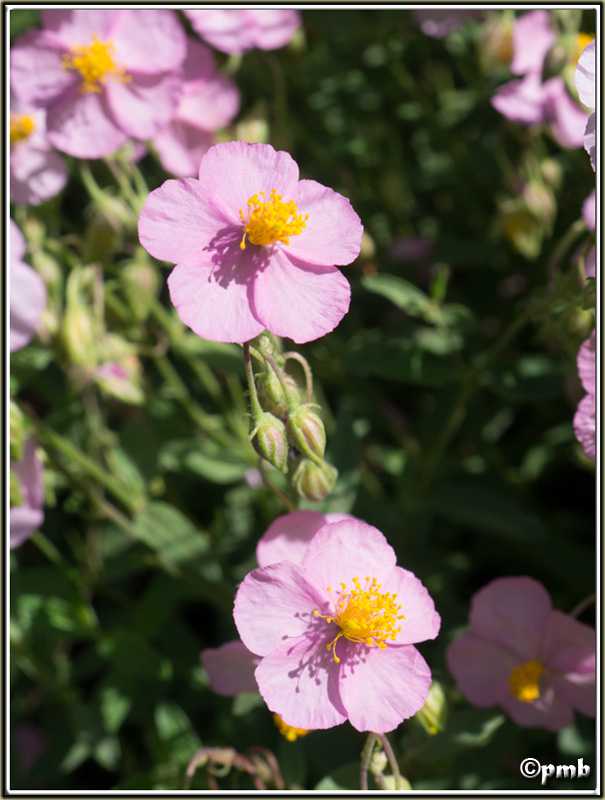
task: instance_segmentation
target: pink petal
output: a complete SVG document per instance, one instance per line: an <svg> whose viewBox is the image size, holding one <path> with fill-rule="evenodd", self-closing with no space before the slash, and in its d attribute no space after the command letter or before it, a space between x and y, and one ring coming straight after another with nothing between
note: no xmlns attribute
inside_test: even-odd
<svg viewBox="0 0 605 800"><path fill-rule="evenodd" d="M38 205L56 195L65 186L67 179L67 168L63 159L45 141L41 146L35 147L26 140L12 146L10 158L10 179L11 197L14 203L30 205Z"/></svg>
<svg viewBox="0 0 605 800"><path fill-rule="evenodd" d="M594 231L596 223L596 189L593 189L591 193L584 202L582 208L582 217L589 230Z"/></svg>
<svg viewBox="0 0 605 800"><path fill-rule="evenodd" d="M358 645L354 648L350 648L346 658L340 663L339 680L340 695L351 723L356 730L382 733L394 730L399 724L422 708L427 697L431 682L430 669L418 651L412 646L389 646L384 650L370 646Z"/></svg>
<svg viewBox="0 0 605 800"><path fill-rule="evenodd" d="M338 521L330 519L335 516L355 519L349 515L324 515L318 512L309 510L301 510L278 517L269 527L257 544L256 553L257 560L260 567L266 566L284 560L297 564L302 565L304 555L311 540L317 531L330 521Z"/></svg>
<svg viewBox="0 0 605 800"><path fill-rule="evenodd" d="M307 730L330 728L345 721L347 716L339 695L338 682L338 666L326 648L326 637L300 636L284 643L277 649L265 656L257 668L255 675L260 692L270 710L280 715L286 724Z"/></svg>
<svg viewBox="0 0 605 800"><path fill-rule="evenodd" d="M592 113L588 118L583 139L583 144L586 151L589 154L591 166L595 172L596 168L596 113Z"/></svg>
<svg viewBox="0 0 605 800"><path fill-rule="evenodd" d="M83 93L76 89L64 94L59 101L48 108L47 119L48 140L59 150L79 158L100 158L114 152L128 140L128 135L118 128L112 119L105 104L105 94Z"/></svg>
<svg viewBox="0 0 605 800"><path fill-rule="evenodd" d="M398 622L402 627L395 641L397 645L407 645L435 638L439 632L441 621L439 614L435 610L434 603L428 592L421 582L411 572L396 566L393 573L383 586L383 590L397 595L397 603L402 606L401 612L406 617Z"/></svg>
<svg viewBox="0 0 605 800"><path fill-rule="evenodd" d="M509 577L494 580L474 595L472 600L469 624L472 632L507 646L527 660L535 658L540 646L552 608L550 597L541 583L528 577Z"/></svg>
<svg viewBox="0 0 605 800"><path fill-rule="evenodd" d="M549 670L566 673L576 673L580 675L590 674L594 681L595 667L596 633L594 629L557 610L553 610L548 623L541 653L541 659Z"/></svg>
<svg viewBox="0 0 605 800"><path fill-rule="evenodd" d="M10 264L10 352L16 351L27 345L34 335L38 326L40 316L46 305L46 287L41 277L28 265L19 261Z"/></svg>
<svg viewBox="0 0 605 800"><path fill-rule="evenodd" d="M544 103L544 111L546 118L551 124L554 136L563 147L574 149L582 146L588 115L569 94L562 78L554 77L547 81L543 86L545 98Z"/></svg>
<svg viewBox="0 0 605 800"><path fill-rule="evenodd" d="M186 35L177 15L174 11L162 9L151 9L139 8L135 10L125 9L111 32L111 41L115 48L115 56L117 63L126 68L127 73L134 72L141 74L155 74L175 70L183 63L186 53Z"/></svg>
<svg viewBox="0 0 605 800"><path fill-rule="evenodd" d="M240 210L246 211L249 198L262 191L268 196L273 189L287 202L295 196L299 173L297 165L288 153L276 150L268 144L251 144L239 141L217 144L206 153L200 165L199 178L203 190L229 221L243 228L240 216Z"/></svg>
<svg viewBox="0 0 605 800"><path fill-rule="evenodd" d="M188 37L187 41L186 56L182 66L186 90L190 84L204 83L215 75L216 69L215 59L208 47L203 44L194 38Z"/></svg>
<svg viewBox="0 0 605 800"><path fill-rule="evenodd" d="M296 200L297 207L300 214L309 216L306 226L300 234L291 237L287 252L290 256L308 263L329 266L350 264L359 254L363 229L359 218L347 198L314 181L302 180L298 185Z"/></svg>
<svg viewBox="0 0 605 800"><path fill-rule="evenodd" d="M584 269L585 275L587 277L596 277L596 250L594 245L589 251L586 257Z"/></svg>
<svg viewBox="0 0 605 800"><path fill-rule="evenodd" d="M45 9L42 13L42 19L44 27L55 35L56 39L66 47L88 45L92 43L93 33L103 42L108 39L113 26L118 22L122 12L115 10L91 9Z"/></svg>
<svg viewBox="0 0 605 800"><path fill-rule="evenodd" d="M587 44L579 58L575 73L575 83L578 93L581 102L590 109L595 108L596 104L595 87L595 54L596 42L593 40Z"/></svg>
<svg viewBox="0 0 605 800"><path fill-rule="evenodd" d="M108 81L105 90L107 104L117 125L131 137L144 140L151 138L161 129L170 123L177 107L181 92L182 80L177 73L146 74L130 72L131 80L126 82Z"/></svg>
<svg viewBox="0 0 605 800"><path fill-rule="evenodd" d="M542 10L536 10L522 15L516 20L513 32L513 57L510 69L515 74L522 75L532 72L540 72L547 52L555 41L556 37L551 28L549 12Z"/></svg>
<svg viewBox="0 0 605 800"><path fill-rule="evenodd" d="M258 687L254 676L254 672L261 659L250 652L240 640L228 642L217 648L208 648L202 651L200 655L201 662L208 675L211 687L215 693L226 696L235 696L243 692L257 691Z"/></svg>
<svg viewBox="0 0 605 800"><path fill-rule="evenodd" d="M166 171L180 177L193 177L197 176L201 159L215 141L214 135L175 118L169 125L154 136L153 145L159 156L161 164Z"/></svg>
<svg viewBox="0 0 605 800"><path fill-rule="evenodd" d="M14 42L10 52L10 71L11 87L17 97L24 103L35 105L46 105L56 100L68 89L79 85L78 73L67 70L62 66L63 51L51 34L43 31L30 30Z"/></svg>
<svg viewBox="0 0 605 800"><path fill-rule="evenodd" d="M269 268L258 273L254 285L254 313L273 334L291 339L298 344L317 339L333 330L348 311L350 300L350 286L343 274L335 267L317 266L296 260L285 253L287 246L275 246L271 254Z"/></svg>
<svg viewBox="0 0 605 800"><path fill-rule="evenodd" d="M11 265L14 262L21 261L26 251L26 241L21 231L15 222L11 218L9 229L9 253Z"/></svg>
<svg viewBox="0 0 605 800"><path fill-rule="evenodd" d="M451 11L439 9L432 9L428 10L420 9L413 9L412 13L423 33L434 38L444 38L453 30L465 23L468 19L479 16L484 12L477 10L458 9Z"/></svg>
<svg viewBox="0 0 605 800"><path fill-rule="evenodd" d="M565 699L556 693L553 686L547 685L546 691L541 691L539 700L531 702L522 702L509 693L501 705L514 722L523 727L542 727L552 731L557 731L573 723L573 711Z"/></svg>
<svg viewBox="0 0 605 800"><path fill-rule="evenodd" d="M225 221L209 204L201 186L197 180L191 179L167 180L160 188L151 192L140 214L138 229L141 243L153 257L173 263L195 260L209 245L212 240L225 226Z"/></svg>
<svg viewBox="0 0 605 800"><path fill-rule="evenodd" d="M230 79L223 76L216 76L201 84L190 88L181 98L176 115L179 120L187 122L202 130L213 131L228 125L237 114L240 103L240 95L236 85Z"/></svg>
<svg viewBox="0 0 605 800"><path fill-rule="evenodd" d="M10 508L10 549L14 549L19 546L29 538L33 532L40 527L44 519L44 515L41 510L24 506Z"/></svg>
<svg viewBox="0 0 605 800"><path fill-rule="evenodd" d="M595 396L591 394L587 394L579 403L573 421L575 436L582 446L583 452L587 457L596 462L596 419Z"/></svg>
<svg viewBox="0 0 605 800"><path fill-rule="evenodd" d="M249 9L244 12L253 21L252 32L253 45L261 49L271 50L283 47L291 40L295 32L301 25L300 13L293 9Z"/></svg>
<svg viewBox="0 0 605 800"><path fill-rule="evenodd" d="M508 82L497 89L491 101L493 107L511 121L527 125L543 122L545 114L543 109L544 93L539 74L530 73L525 78Z"/></svg>
<svg viewBox="0 0 605 800"><path fill-rule="evenodd" d="M380 584L386 584L395 568L396 558L394 551L380 531L364 522L355 518L327 524L318 531L311 541L304 557L303 570L306 579L315 586L324 598L329 598L327 587L332 587L332 593L340 591L340 584L345 583L349 589L352 588L352 579L358 576L363 586L366 576L375 577Z"/></svg>
<svg viewBox="0 0 605 800"><path fill-rule="evenodd" d="M584 390L590 394L595 395L596 391L596 330L593 330L591 336L583 342L578 353L577 360L578 371Z"/></svg>
<svg viewBox="0 0 605 800"><path fill-rule="evenodd" d="M190 261L183 261L177 265L168 278L168 283L171 299L182 321L199 336L208 340L233 343L248 341L263 331L266 326L255 317L250 302L251 284L256 268L252 253L248 257L240 251L238 234L230 231L220 247L213 247L210 253L201 253Z"/></svg>
<svg viewBox="0 0 605 800"><path fill-rule="evenodd" d="M249 22L244 13L239 10L191 10L185 9L184 12L190 21L196 33L217 49L230 54L238 54L254 46L251 38Z"/></svg>
<svg viewBox="0 0 605 800"><path fill-rule="evenodd" d="M451 643L446 650L446 659L448 667L460 690L471 704L481 708L502 704L507 696L512 696L508 683L512 671L524 663L522 659L507 647L500 643L469 632L463 635Z"/></svg>
<svg viewBox="0 0 605 800"><path fill-rule="evenodd" d="M266 655L276 649L287 647L292 640L307 635L318 635L312 631L324 630L327 624L313 615L313 611L323 605L324 601L304 578L301 568L287 561L254 570L246 576L237 593L234 604L234 619L243 643L255 654Z"/></svg>
<svg viewBox="0 0 605 800"><path fill-rule="evenodd" d="M44 486L44 469L43 464L36 451L36 445L33 439L28 438L25 443L23 453L23 458L19 462L11 461L11 468L18 478L20 482L20 487L26 505L32 508L42 509L45 497Z"/></svg>
<svg viewBox="0 0 605 800"><path fill-rule="evenodd" d="M572 673L571 675L563 676L552 676L551 682L557 695L561 697L563 701L574 709L591 718L596 717L596 702L597 704L595 677L594 674L590 675L580 675Z"/></svg>

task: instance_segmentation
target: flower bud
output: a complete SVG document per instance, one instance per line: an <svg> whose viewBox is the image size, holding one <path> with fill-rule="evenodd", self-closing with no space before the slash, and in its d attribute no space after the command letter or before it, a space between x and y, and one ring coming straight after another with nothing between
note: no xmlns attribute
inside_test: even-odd
<svg viewBox="0 0 605 800"><path fill-rule="evenodd" d="M255 425L249 437L256 452L273 466L283 472L287 471L288 446L287 433L284 423L269 413L263 412L255 420Z"/></svg>
<svg viewBox="0 0 605 800"><path fill-rule="evenodd" d="M298 493L303 499L313 502L319 502L329 495L334 487L338 474L337 470L330 464L324 461L320 466L305 458L303 458L298 466L294 475L294 484Z"/></svg>
<svg viewBox="0 0 605 800"><path fill-rule="evenodd" d="M444 730L446 725L447 715L447 703L445 693L441 684L437 681L432 681L427 698L424 705L414 716L417 720L427 732L433 735Z"/></svg>
<svg viewBox="0 0 605 800"><path fill-rule="evenodd" d="M291 443L305 456L321 467L323 460L326 442L325 428L318 414L312 408L310 404L302 404L289 413L287 424L288 432Z"/></svg>
<svg viewBox="0 0 605 800"><path fill-rule="evenodd" d="M276 417L283 418L287 416L289 405L284 390L279 380L271 367L267 364L264 371L257 379L256 383L259 400L263 409ZM294 378L286 373L283 374L292 394L299 400L300 396L299 389Z"/></svg>
<svg viewBox="0 0 605 800"><path fill-rule="evenodd" d="M72 305L67 308L64 314L61 330L62 339L69 358L72 363L82 366L93 366L96 362L96 326L91 313L85 305Z"/></svg>
<svg viewBox="0 0 605 800"><path fill-rule="evenodd" d="M10 403L10 459L16 461L21 461L23 457L23 450L25 434L24 422L22 413L18 406L11 400Z"/></svg>
<svg viewBox="0 0 605 800"><path fill-rule="evenodd" d="M130 307L137 321L141 322L145 320L149 314L152 302L157 295L159 286L159 277L156 269L147 257L140 259L137 253L137 258L122 270L123 283Z"/></svg>

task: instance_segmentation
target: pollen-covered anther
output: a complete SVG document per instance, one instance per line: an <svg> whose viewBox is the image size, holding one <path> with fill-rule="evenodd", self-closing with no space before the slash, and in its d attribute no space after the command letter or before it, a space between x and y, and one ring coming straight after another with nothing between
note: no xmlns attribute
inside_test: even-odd
<svg viewBox="0 0 605 800"><path fill-rule="evenodd" d="M244 232L240 247L245 250L246 244L246 236L253 245L268 245L278 242L288 245L290 236L300 234L305 227L308 214L303 217L299 212L293 199L284 204L282 196L273 189L270 194L268 199L265 199L265 192L261 191L247 199L247 215L240 209L240 217L244 225Z"/></svg>
<svg viewBox="0 0 605 800"><path fill-rule="evenodd" d="M350 641L378 647L383 650L387 647L388 640L395 640L401 626L396 627L398 621L406 617L400 613L402 606L396 602L397 593L380 592L381 584L377 584L377 579L367 576L363 588L358 577L353 578L353 587L348 591L345 583L341 583L341 590L336 600L331 593L331 587L326 587L334 605L334 614L322 616L316 608L313 613L329 622L336 622L341 630L333 640L325 646L331 651L337 664L340 660L336 654L336 642L343 636Z"/></svg>
<svg viewBox="0 0 605 800"><path fill-rule="evenodd" d="M32 117L26 114L18 114L10 113L10 144L26 139L31 135L35 128L35 123Z"/></svg>
<svg viewBox="0 0 605 800"><path fill-rule="evenodd" d="M127 82L131 80L131 76L126 74L125 69L113 61L114 47L111 41L101 42L94 33L91 45L83 46L74 46L70 48L70 53L63 53L62 65L65 69L78 71L82 77L83 81L80 91L84 93L100 93L108 78L120 82Z"/></svg>
<svg viewBox="0 0 605 800"><path fill-rule="evenodd" d="M532 702L540 697L539 681L540 677L547 672L540 661L534 659L512 670L511 674L508 681L511 693L518 699L523 702Z"/></svg>

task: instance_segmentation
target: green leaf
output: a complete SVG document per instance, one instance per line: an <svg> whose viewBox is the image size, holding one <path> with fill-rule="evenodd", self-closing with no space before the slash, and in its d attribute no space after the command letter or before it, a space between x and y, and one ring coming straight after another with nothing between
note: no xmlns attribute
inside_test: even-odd
<svg viewBox="0 0 605 800"><path fill-rule="evenodd" d="M110 660L117 671L141 678L148 678L158 680L168 680L172 675L172 667L170 662L162 656L131 629L116 629L110 633L98 644L99 653Z"/></svg>
<svg viewBox="0 0 605 800"><path fill-rule="evenodd" d="M243 716L247 714L255 708L265 706L265 702L259 692L242 692L234 698L232 705L232 714L235 716Z"/></svg>
<svg viewBox="0 0 605 800"><path fill-rule="evenodd" d="M429 297L412 283L393 275L362 276L361 283L366 290L383 296L390 300L396 306L410 315L425 318L430 315L433 304Z"/></svg>
<svg viewBox="0 0 605 800"><path fill-rule="evenodd" d="M107 733L115 733L119 730L132 706L132 698L128 692L132 690L127 681L118 672L109 675L99 690L98 702L104 728Z"/></svg>
<svg viewBox="0 0 605 800"><path fill-rule="evenodd" d="M563 394L566 371L565 365L560 360L541 354L533 354L522 357L498 371L492 372L489 388L497 395L506 400L514 402L541 402L554 399Z"/></svg>
<svg viewBox="0 0 605 800"><path fill-rule="evenodd" d="M166 747L169 756L166 760L183 764L187 764L202 744L201 740L193 728L190 720L181 707L174 703L162 703L155 708L155 721L157 733L160 740Z"/></svg>
<svg viewBox="0 0 605 800"><path fill-rule="evenodd" d="M104 768L109 771L116 771L119 765L121 754L121 750L119 742L116 737L109 736L100 740L95 747L93 751L93 756L98 763Z"/></svg>
<svg viewBox="0 0 605 800"><path fill-rule="evenodd" d="M188 518L174 507L162 502L151 502L145 509L135 516L134 525L142 540L161 556L169 561L179 566L185 564L190 566L200 560L205 560L209 550L209 539L207 535L198 530Z"/></svg>
<svg viewBox="0 0 605 800"><path fill-rule="evenodd" d="M227 484L241 481L246 471L250 468L250 464L237 458L237 454L233 454L228 451L222 451L220 455L214 456L205 453L200 450L195 450L186 454L183 461L186 468L209 481L219 484Z"/></svg>

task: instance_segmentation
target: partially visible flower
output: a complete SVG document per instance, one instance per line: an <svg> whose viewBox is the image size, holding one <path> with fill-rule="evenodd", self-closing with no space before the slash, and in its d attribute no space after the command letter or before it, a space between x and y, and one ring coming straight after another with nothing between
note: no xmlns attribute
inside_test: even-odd
<svg viewBox="0 0 605 800"><path fill-rule="evenodd" d="M582 217L587 226L590 231L594 231L596 224L596 190L594 189L584 202L582 208ZM596 252L594 244L586 256L584 271L586 277L596 277Z"/></svg>
<svg viewBox="0 0 605 800"><path fill-rule="evenodd" d="M334 329L348 310L351 286L335 265L349 264L359 253L363 225L346 198L312 180L299 180L298 166L287 152L275 151L270 145L235 142L216 144L202 157L198 179L169 180L150 194L139 218L139 240L153 257L177 264L167 280L171 297L182 321L201 337L221 342L245 342L266 330L301 343L317 339Z"/></svg>
<svg viewBox="0 0 605 800"><path fill-rule="evenodd" d="M313 537L300 566L287 560L251 571L241 584L234 603L234 618L244 645L262 659L254 674L265 703L289 725L306 730L330 728L348 719L358 731L390 732L423 706L430 686L430 670L412 643L436 637L441 621L425 588L413 574L396 566L395 553L378 530L358 520L346 520L324 525Z"/></svg>
<svg viewBox="0 0 605 800"><path fill-rule="evenodd" d="M232 640L216 648L206 648L200 654L200 660L208 676L212 690L217 694L225 696L235 696L244 692L259 691L254 676L254 671L262 659L250 652L240 640Z"/></svg>
<svg viewBox="0 0 605 800"><path fill-rule="evenodd" d="M594 330L592 334L581 346L577 358L578 373L583 387L587 394L580 400L573 422L576 437L581 444L585 455L593 461L596 461L596 333Z"/></svg>
<svg viewBox="0 0 605 800"><path fill-rule="evenodd" d="M199 42L190 38L187 44L187 56L183 65L184 82L181 99L171 122L154 136L153 143L164 169L180 177L193 177L197 176L202 155L216 142L214 132L230 123L239 110L240 96L237 87L231 79L217 74L214 59L209 49Z"/></svg>
<svg viewBox="0 0 605 800"><path fill-rule="evenodd" d="M31 205L38 205L55 196L64 187L67 180L67 168L63 159L48 142L46 135L45 111L21 103L11 95L10 108L10 189L12 201L18 204Z"/></svg>
<svg viewBox="0 0 605 800"><path fill-rule="evenodd" d="M176 14L171 10L130 9L45 9L42 13L43 30L30 30L16 40L11 50L11 86L18 98L24 103L47 108L47 139L58 149L79 158L99 158L114 152L130 138L149 139L170 121L179 100L181 85L180 67L185 57L186 36Z"/></svg>
<svg viewBox="0 0 605 800"><path fill-rule="evenodd" d="M34 440L30 438L25 441L22 461L10 461L10 492L11 496L10 519L10 548L13 549L23 544L42 523L44 519L43 507L44 503L44 470L42 462L36 452L36 446Z"/></svg>
<svg viewBox="0 0 605 800"><path fill-rule="evenodd" d="M14 221L10 219L9 240L10 270L10 352L15 351L27 345L34 335L42 313L46 305L46 287L41 277L27 264L22 261L26 247L24 237Z"/></svg>
<svg viewBox="0 0 605 800"><path fill-rule="evenodd" d="M472 600L469 621L470 630L450 644L446 652L447 663L460 689L470 703L480 708L499 706L519 725L526 727L542 727L555 732L573 723L573 710L595 717L595 630L557 610L553 610L548 592L539 582L528 577L508 577L494 580L475 594Z"/></svg>
<svg viewBox="0 0 605 800"><path fill-rule="evenodd" d="M595 40L587 44L579 58L575 74L575 83L581 102L587 107L593 110L596 106L595 69ZM589 155L592 168L596 171L596 112L592 112L587 121L583 139L584 146Z"/></svg>
<svg viewBox="0 0 605 800"><path fill-rule="evenodd" d="M470 19L481 17L485 12L481 9L462 9L458 8L453 10L445 9L416 9L412 11L414 17L423 33L434 38L443 38Z"/></svg>
<svg viewBox="0 0 605 800"><path fill-rule="evenodd" d="M288 741L292 742L307 735L310 731L303 729L294 727L286 724L278 714L274 714L273 716L275 724L280 732L286 739Z"/></svg>
<svg viewBox="0 0 605 800"><path fill-rule="evenodd" d="M300 12L292 9L238 9L220 10L216 9L200 10L191 10L185 9L184 12L198 35L216 49L229 54L241 54L245 51L256 47L265 50L271 50L283 47L290 41L301 23Z"/></svg>

